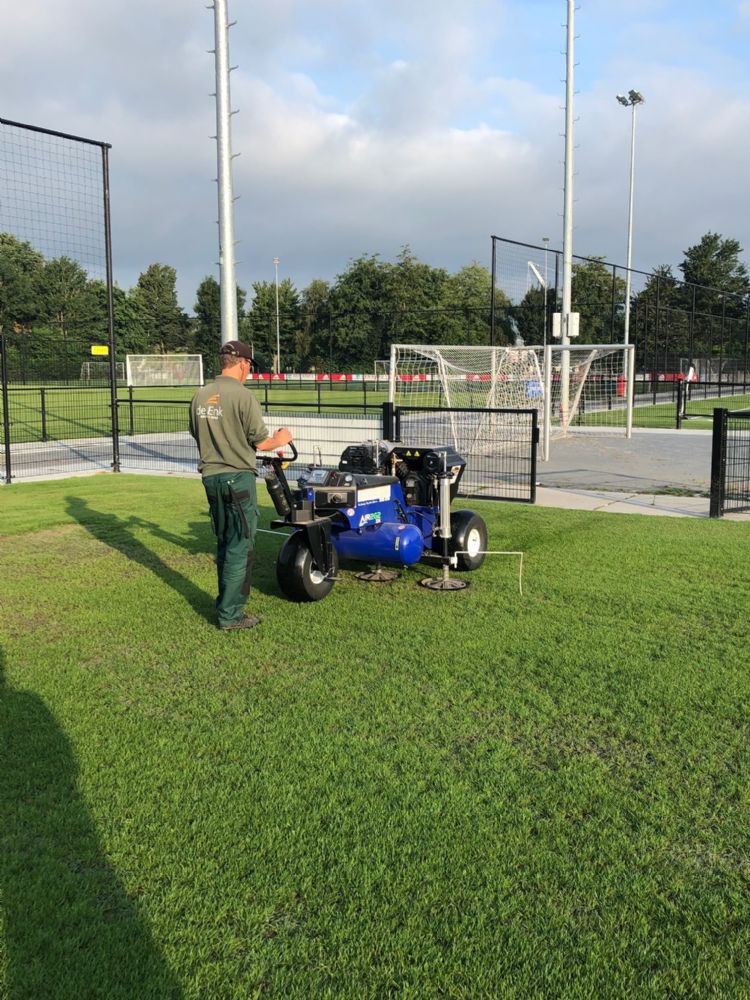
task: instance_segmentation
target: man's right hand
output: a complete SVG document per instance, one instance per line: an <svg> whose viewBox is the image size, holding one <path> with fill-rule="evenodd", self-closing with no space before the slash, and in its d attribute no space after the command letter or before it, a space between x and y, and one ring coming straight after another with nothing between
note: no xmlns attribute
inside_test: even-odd
<svg viewBox="0 0 750 1000"><path fill-rule="evenodd" d="M292 432L287 428L283 427L278 429L277 429L273 436L277 446L282 447L292 441L293 437Z"/></svg>

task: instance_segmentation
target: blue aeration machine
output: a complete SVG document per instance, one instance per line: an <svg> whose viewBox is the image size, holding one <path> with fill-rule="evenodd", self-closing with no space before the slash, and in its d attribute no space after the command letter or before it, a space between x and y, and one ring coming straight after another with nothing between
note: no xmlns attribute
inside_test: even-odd
<svg viewBox="0 0 750 1000"><path fill-rule="evenodd" d="M445 591L464 589L467 581L450 576L450 569L473 571L482 565L487 547L487 530L484 520L472 510L449 510L467 463L451 446L424 448L376 441L346 447L336 469L311 465L299 478L296 489L290 489L283 467L290 460L280 455L258 457L265 469L266 484L278 516L270 527L294 529L285 540L277 559L277 578L281 591L293 601L317 601L327 596L336 582L340 559L374 563L376 568L356 575L365 580L386 581L398 575L383 569L381 563L407 567L424 560L442 564L442 577L421 580L423 587ZM292 461L298 456L291 444Z"/></svg>

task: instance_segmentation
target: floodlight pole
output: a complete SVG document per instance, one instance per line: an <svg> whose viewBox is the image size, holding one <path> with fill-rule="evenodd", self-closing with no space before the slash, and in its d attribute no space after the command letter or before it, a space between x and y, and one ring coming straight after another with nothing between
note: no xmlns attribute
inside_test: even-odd
<svg viewBox="0 0 750 1000"><path fill-rule="evenodd" d="M626 253L627 261L625 309L624 322L624 344L629 345L629 336L631 301L631 278L632 244L634 191L636 115L636 107L645 102L641 93L631 89L626 97L622 95L617 95L618 102L625 107L631 107L632 112L631 129L630 162L628 212L627 249Z"/></svg>
<svg viewBox="0 0 750 1000"><path fill-rule="evenodd" d="M622 95L617 95L618 102L625 107L630 106L632 110L628 215L627 252L627 262L624 323L624 343L626 347L630 344L631 280L632 245L635 155L636 110L637 105L644 103L643 94L631 88L626 97ZM627 433L630 438L632 409L634 393L635 367L634 351L626 351L625 374L628 397L628 412L629 416Z"/></svg>
<svg viewBox="0 0 750 1000"><path fill-rule="evenodd" d="M561 313L561 343L563 347L570 343L569 332L572 292L573 193L573 172L574 146L573 142L574 64L574 40L575 0L567 0L566 88L565 124L564 219L563 252L562 302ZM560 386L560 421L563 428L567 427L569 403L569 390L570 360L568 351L562 350L561 355Z"/></svg>
<svg viewBox="0 0 750 1000"><path fill-rule="evenodd" d="M281 369L280 350L280 328L279 305L279 294L278 271L278 267L280 263L280 258L274 256L273 261L275 269L275 296L276 318L276 373L280 374Z"/></svg>
<svg viewBox="0 0 750 1000"><path fill-rule="evenodd" d="M233 206L231 132L231 112L229 77L232 68L229 64L228 30L235 22L228 22L227 0L214 0L215 55L216 99L217 180L218 184L220 295L221 309L221 344L238 339L238 329Z"/></svg>

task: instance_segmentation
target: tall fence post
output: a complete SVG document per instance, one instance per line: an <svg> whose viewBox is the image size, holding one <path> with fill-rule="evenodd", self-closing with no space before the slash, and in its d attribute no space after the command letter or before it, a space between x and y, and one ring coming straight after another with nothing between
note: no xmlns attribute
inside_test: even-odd
<svg viewBox="0 0 750 1000"><path fill-rule="evenodd" d="M108 154L110 146L103 142L101 146L102 164L104 231L105 241L105 263L107 294L108 336L110 371L110 394L112 445L112 471L120 472L118 392L116 369L116 344L114 324L113 273L111 239L111 222L109 168Z"/></svg>
<svg viewBox="0 0 750 1000"><path fill-rule="evenodd" d="M532 412L531 461L530 468L530 502L535 505L537 494L537 452L540 436L538 422L538 412L535 408Z"/></svg>
<svg viewBox="0 0 750 1000"><path fill-rule="evenodd" d="M47 431L46 393L45 388L41 387L40 390L41 424L41 439L44 443L48 440Z"/></svg>
<svg viewBox="0 0 750 1000"><path fill-rule="evenodd" d="M2 392L3 426L3 434L5 458L5 475L6 485L11 483L11 459L10 426L8 387L7 350L7 339L0 328L0 380Z"/></svg>
<svg viewBox="0 0 750 1000"><path fill-rule="evenodd" d="M684 384L682 380L677 381L676 423L676 429L681 431L684 406Z"/></svg>
<svg viewBox="0 0 750 1000"><path fill-rule="evenodd" d="M723 515L726 463L726 452L728 417L728 410L721 408L714 408L713 417L710 505L709 517L718 518Z"/></svg>

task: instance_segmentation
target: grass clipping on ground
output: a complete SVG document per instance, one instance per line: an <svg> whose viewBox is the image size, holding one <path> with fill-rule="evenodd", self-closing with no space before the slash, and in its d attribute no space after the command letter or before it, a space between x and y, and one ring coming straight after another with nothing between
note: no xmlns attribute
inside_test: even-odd
<svg viewBox="0 0 750 1000"><path fill-rule="evenodd" d="M213 626L213 547L202 489L196 480L101 476L2 489L0 707L0 994L15 997L639 997L747 995L750 990L748 608L747 525L477 504L489 526L491 548L525 551L524 594L519 596L515 560L489 560L461 593L432 593L416 586L424 567L405 572L389 587L358 582L346 568L329 598L317 605L294 605L281 598L275 580L276 537L260 535L251 610L265 619L252 633L221 634Z"/></svg>

